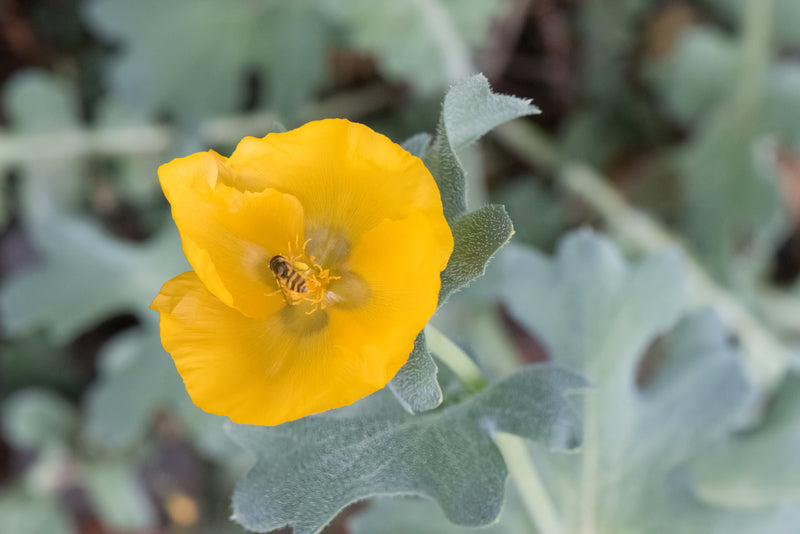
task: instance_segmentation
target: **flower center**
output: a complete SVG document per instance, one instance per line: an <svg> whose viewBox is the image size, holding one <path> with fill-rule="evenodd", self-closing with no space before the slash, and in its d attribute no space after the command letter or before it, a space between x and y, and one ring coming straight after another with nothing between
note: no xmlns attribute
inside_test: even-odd
<svg viewBox="0 0 800 534"><path fill-rule="evenodd" d="M289 252L287 256L277 255L271 258L269 266L288 305L294 306L308 301L312 307L306 314L311 314L320 309L324 309L335 300L335 296L327 291L329 281L341 278L331 275L329 269L324 268L316 262L315 257L308 254L306 248L311 239L307 239L301 246L294 246L290 243L288 247Z"/></svg>

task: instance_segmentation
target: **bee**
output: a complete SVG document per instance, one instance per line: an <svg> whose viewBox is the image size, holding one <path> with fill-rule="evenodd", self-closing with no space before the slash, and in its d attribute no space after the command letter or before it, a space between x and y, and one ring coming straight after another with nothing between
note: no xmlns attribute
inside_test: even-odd
<svg viewBox="0 0 800 534"><path fill-rule="evenodd" d="M289 290L296 293L307 293L308 290L305 277L301 271L308 271L309 267L305 263L298 261L291 263L283 256L277 255L272 257L269 263L269 267L276 279L282 291Z"/></svg>

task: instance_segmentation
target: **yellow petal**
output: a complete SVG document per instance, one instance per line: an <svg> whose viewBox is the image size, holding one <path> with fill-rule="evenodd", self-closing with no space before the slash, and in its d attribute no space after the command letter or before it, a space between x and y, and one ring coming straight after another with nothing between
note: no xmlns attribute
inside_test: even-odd
<svg viewBox="0 0 800 534"><path fill-rule="evenodd" d="M305 209L306 232L310 236L318 229L341 231L351 244L385 218L400 219L419 212L434 216L442 213L439 191L432 177L421 161L384 136L363 125L340 119L329 119L308 123L290 132L268 134L263 140L249 137L242 140L226 164L231 174L250 184L261 183L263 188L274 188L297 198Z"/></svg>
<svg viewBox="0 0 800 534"><path fill-rule="evenodd" d="M348 348L359 361L357 365L362 373L368 373L374 382L376 390L386 384L406 361L413 348L413 342L436 309L440 284L440 271L445 267L453 245L450 232L436 232L428 218L417 214L408 219L396 221L386 220L364 235L351 253L349 265L353 273L363 281L369 292L366 303L354 309L332 307L328 314L334 344ZM335 292L337 286L333 283L330 289Z"/></svg>
<svg viewBox="0 0 800 534"><path fill-rule="evenodd" d="M159 175L182 238L184 250L196 272L188 272L166 283L152 305L161 313L162 342L172 356L196 405L210 412L225 415L239 423L273 425L351 403L383 387L407 360L414 340L436 308L442 271L454 246L435 182L421 161L370 128L339 119L313 122L290 132L243 140L229 160L211 152L181 158L161 167ZM299 250L305 238L311 238L307 253L292 259L317 292L288 305L267 266L273 255Z"/></svg>
<svg viewBox="0 0 800 534"><path fill-rule="evenodd" d="M257 192L243 191L225 184L219 178L220 170L224 171L224 159L211 151L177 159L160 167L159 176L164 191L172 206L173 217L180 232L185 255L197 274L209 290L224 302L251 317L266 317L284 305L283 297L277 291L277 285L269 268L269 261L275 254L287 254L287 244L303 240L303 209L296 198L272 189Z"/></svg>
<svg viewBox="0 0 800 534"><path fill-rule="evenodd" d="M376 362L364 367L364 362L384 357L360 339L351 339L348 346L337 346L331 335L332 329L324 326L313 332L300 333L287 328L284 312L291 312L290 307L266 320L250 318L227 306L208 291L193 272L187 272L167 282L151 307L161 312L161 336L164 347L172 356L193 401L205 411L230 417L232 421L243 424L274 425L351 403L382 387L387 373L375 374ZM402 357L394 356L394 360L403 360L407 354Z"/></svg>

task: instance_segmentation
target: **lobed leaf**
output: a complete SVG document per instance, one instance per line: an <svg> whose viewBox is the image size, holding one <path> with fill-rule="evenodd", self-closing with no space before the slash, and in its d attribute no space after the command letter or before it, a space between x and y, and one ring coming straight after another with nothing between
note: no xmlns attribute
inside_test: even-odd
<svg viewBox="0 0 800 534"><path fill-rule="evenodd" d="M797 454L800 443L800 381L796 375L789 375L779 388L764 420L757 426L715 446L697 457L693 465L692 475L697 485L699 494L707 501L726 507L750 509L772 506L783 503L800 503L800 460Z"/></svg>
<svg viewBox="0 0 800 534"><path fill-rule="evenodd" d="M442 283L439 296L440 306L454 292L466 286L485 272L488 263L493 255L510 239L514 232L512 223L503 205L488 205L459 218L452 223L454 242L454 249L447 266L441 275Z"/></svg>
<svg viewBox="0 0 800 534"><path fill-rule="evenodd" d="M437 380L437 367L427 347L423 330L415 339L414 348L407 362L387 385L388 389L393 393L405 410L412 414L437 408L443 399L442 391Z"/></svg>
<svg viewBox="0 0 800 534"><path fill-rule="evenodd" d="M3 433L10 444L20 449L37 450L53 445L62 445L67 442L78 425L78 421L75 412L66 400L48 390L35 388L30 388L16 393L7 399L2 406L2 425Z"/></svg>
<svg viewBox="0 0 800 534"><path fill-rule="evenodd" d="M413 155L423 159L431 143L432 139L432 135L422 132L424 133L418 133L407 139L401 144L401 147Z"/></svg>
<svg viewBox="0 0 800 534"><path fill-rule="evenodd" d="M84 411L86 415L85 436L91 444L108 451L117 451L133 445L144 437L158 412L169 408L176 414L197 447L205 455L226 464L236 463L239 459L228 454L232 444L222 429L224 418L204 412L192 403L169 355L162 347L157 326L146 322L142 328L124 332L111 339L101 350L99 375L84 397Z"/></svg>
<svg viewBox="0 0 800 534"><path fill-rule="evenodd" d="M307 102L324 79L325 46L328 32L326 23L316 12L316 2L305 0L265 3L241 2L231 3L224 0L177 0L169 2L142 0L134 4L121 0L91 2L86 12L88 22L97 33L122 44L119 59L112 64L110 82L113 91L131 107L152 115L166 110L185 123L208 115L236 112L245 92L244 87L247 74L254 72L264 77L262 100L267 96L269 105L281 112L291 114ZM209 76L211 66L215 75Z"/></svg>
<svg viewBox="0 0 800 534"><path fill-rule="evenodd" d="M82 465L82 477L89 500L105 526L125 531L143 530L153 528L156 523L156 512L132 467L120 461L105 460Z"/></svg>
<svg viewBox="0 0 800 534"><path fill-rule="evenodd" d="M771 18L770 22L776 45L791 46L797 46L800 42L800 4L793 0L772 0L770 6ZM745 3L737 0L707 0L707 4L714 10L716 14L734 26L741 23Z"/></svg>
<svg viewBox="0 0 800 534"><path fill-rule="evenodd" d="M72 518L55 497L23 491L7 490L0 494L0 532L7 533L44 534L72 534L78 531Z"/></svg>
<svg viewBox="0 0 800 534"><path fill-rule="evenodd" d="M45 329L56 342L66 343L79 333L113 314L132 312L146 319L150 302L164 280L186 268L186 262L180 253L180 242L174 227L170 224L157 236L145 244L127 243L111 237L90 221L75 217L53 214L31 223L41 257L39 263L30 269L11 276L0 288L0 312L5 330L12 335L22 335L38 329Z"/></svg>
<svg viewBox="0 0 800 534"><path fill-rule="evenodd" d="M445 97L437 135L432 143L429 134L418 134L405 141L404 148L421 157L437 181L442 196L443 208L454 236L454 250L441 276L440 305L453 293L484 273L490 259L498 249L506 243L513 233L513 225L504 208L498 205L488 205L466 215L466 196L464 172L456 154L458 150L475 141L497 125L517 117L539 112L529 101L514 97L492 93L487 80L481 75L475 75L452 87ZM419 337L409 362L388 386L404 407L413 412L431 409L440 403L440 388L436 385L435 366L429 356L420 359Z"/></svg>
<svg viewBox="0 0 800 534"><path fill-rule="evenodd" d="M85 397L84 403L87 420L86 434L91 442L108 449L119 449L131 445L143 437L157 411L173 404L177 398L186 395L184 387L170 356L162 348L157 330L150 326L145 328L127 331L116 336L104 345L100 354L98 379L94 382Z"/></svg>
<svg viewBox="0 0 800 534"><path fill-rule="evenodd" d="M435 504L427 500L416 498L397 498L393 499L377 499L364 511L353 517L348 523L349 531L353 534L476 534L474 528L460 526L450 523ZM479 534L530 534L533 530L518 498L512 498L512 493L507 498L498 521L479 530Z"/></svg>
<svg viewBox="0 0 800 534"><path fill-rule="evenodd" d="M481 0L352 0L346 2L322 0L322 4L334 21L345 28L347 37L353 45L375 56L389 77L412 84L417 91L423 94L435 94L473 71L471 56L474 48L484 44L488 38L492 22L511 8L512 1L504 0L489 2Z"/></svg>
<svg viewBox="0 0 800 534"><path fill-rule="evenodd" d="M539 109L526 100L511 96L492 93L487 80L481 73L465 79L454 86L446 94L435 138L432 145L422 159L436 180L443 202L445 217L451 223L466 211L466 190L464 172L457 155L458 151L475 141L495 127L514 118L540 113Z"/></svg>
<svg viewBox="0 0 800 534"><path fill-rule="evenodd" d="M404 411L383 390L348 407L270 428L232 425L228 428L235 440L257 457L256 464L238 484L233 499L234 519L249 529L265 531L291 524L297 534L317 533L339 511L348 504L371 496L407 494L424 496L436 500L451 521L465 525L481 525L491 523L500 512L507 470L491 436L494 431L511 432L556 447L575 447L579 440L577 416L563 396L564 392L585 385L578 376L550 365L538 365L525 368L503 381L459 402L425 414L412 416Z"/></svg>
<svg viewBox="0 0 800 534"><path fill-rule="evenodd" d="M758 63L769 59L748 59L737 40L711 27L698 25L682 33L671 56L647 66L655 94L661 98L667 111L695 131L694 136L683 143L675 153L673 164L681 175L686 196L684 231L694 252L717 278L733 285L749 285L757 282L766 268L767 255L757 252L762 249L774 248L790 229L788 222L781 217L781 191L777 188L779 172L775 167L776 155L770 146L795 146L800 139L800 117L799 108L800 70L792 62L776 61L763 67L763 73L755 84L753 98L745 98L741 90L731 91L731 87L742 87L761 70Z"/></svg>
<svg viewBox="0 0 800 534"><path fill-rule="evenodd" d="M689 29L681 35L671 56L658 62L653 62L646 67L646 75L654 85L668 111L682 123L689 124L705 117L727 94L737 73L737 43L724 33L714 28L701 26Z"/></svg>
<svg viewBox="0 0 800 534"><path fill-rule="evenodd" d="M75 130L80 127L79 112L79 97L75 88L49 73L35 69L20 71L8 81L3 90L3 100L8 109L12 127L15 132L30 134L53 134L54 132Z"/></svg>
<svg viewBox="0 0 800 534"><path fill-rule="evenodd" d="M696 314L679 321L686 303L684 268L676 254L653 256L635 265L627 264L609 241L582 230L564 239L553 261L523 248L510 249L504 256L506 272L503 296L513 317L544 344L552 361L585 373L594 387L582 394L584 438L580 453L568 455L537 449L533 458L566 531L657 534L667 531L681 534L791 532L800 527L800 514L774 509L734 512L701 501L686 473L693 461L715 444L726 439L744 410L748 408L753 397L739 365L739 355L719 319L710 312Z"/></svg>

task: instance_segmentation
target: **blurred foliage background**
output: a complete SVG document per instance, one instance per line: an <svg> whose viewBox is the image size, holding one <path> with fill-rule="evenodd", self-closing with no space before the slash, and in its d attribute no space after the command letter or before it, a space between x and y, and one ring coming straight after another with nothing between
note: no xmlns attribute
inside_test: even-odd
<svg viewBox="0 0 800 534"><path fill-rule="evenodd" d="M441 99L447 86L473 72L485 72L495 91L533 99L543 115L505 125L463 154L473 207L488 200L506 204L516 227L515 240L550 252L564 232L587 223L612 234L631 257L677 244L686 248L695 278L743 340L766 351L763 363L749 373L765 385L775 384L800 333L800 2L793 0L77 0L0 0L0 533L242 532L228 517L232 484L252 460L233 451L219 419L194 408L158 338L157 316L147 308L163 282L188 268L155 174L159 163L209 147L228 155L239 139L325 117L345 117L367 124L399 142L416 133L435 130ZM435 321L477 355L510 344L521 362L545 359L541 346L513 321L491 287L491 272ZM380 502L370 516L366 503L349 508L327 532L399 532L412 512L430 523L432 532L448 532L433 504L404 513L405 503ZM533 531L515 507L512 493L500 532ZM506 374L515 362L478 360L491 378Z"/></svg>

